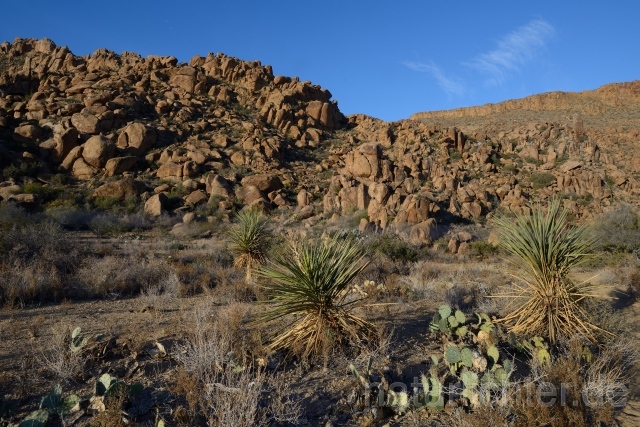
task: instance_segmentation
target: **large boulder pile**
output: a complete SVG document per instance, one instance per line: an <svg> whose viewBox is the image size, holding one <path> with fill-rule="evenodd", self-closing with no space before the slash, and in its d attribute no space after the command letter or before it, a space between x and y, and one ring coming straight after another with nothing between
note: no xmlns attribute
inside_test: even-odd
<svg viewBox="0 0 640 427"><path fill-rule="evenodd" d="M0 44L0 155L0 165L31 164L43 174L65 171L80 184L96 188L95 197L110 195L122 199L132 194L144 198L149 215L160 215L177 206L174 196L168 204L169 194L181 193L180 215L205 203L226 211L242 205L291 211L291 218L313 225L321 220L359 213L361 230L393 230L414 243L428 243L440 237L451 221L481 221L498 209L527 213L531 202L561 195L576 216L592 215L605 209L616 199L638 202L638 184L632 172L640 168L640 157L616 148L612 142L613 134L625 141L639 137L634 128L609 132L587 126L577 118L514 126L492 124L465 128L426 124L416 119L390 123L362 115L343 116L328 90L294 77L274 76L272 67L219 54L193 57L188 63L179 63L175 57L147 56L99 49L88 56L77 56L49 40L18 39ZM16 183L7 179L0 187L9 188Z"/></svg>

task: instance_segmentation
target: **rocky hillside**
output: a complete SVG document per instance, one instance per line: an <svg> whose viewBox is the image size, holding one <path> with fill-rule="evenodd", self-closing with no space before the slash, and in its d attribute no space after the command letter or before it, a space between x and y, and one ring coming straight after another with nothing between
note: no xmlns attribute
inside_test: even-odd
<svg viewBox="0 0 640 427"><path fill-rule="evenodd" d="M511 139L522 136L534 138L538 135L533 127L540 124L547 128L566 126L574 132L578 132L581 139L596 141L600 148L610 152L616 165L626 167L631 171L637 170L640 160L639 155L631 148L640 140L640 80L632 82L608 84L595 90L576 93L564 92L550 92L494 104L443 111L416 113L411 118L431 125L448 126L454 124L464 131L477 137L487 137L497 140ZM543 134L543 140L548 140L551 134Z"/></svg>
<svg viewBox="0 0 640 427"><path fill-rule="evenodd" d="M360 115L344 117L328 90L294 77L274 76L272 67L219 54L193 57L187 65L174 58L110 52L101 48L89 56L78 56L48 40L18 39L0 44L0 166L4 180L0 186L0 197L40 210L52 207L26 189L33 182L46 188L62 181L90 192L92 199L137 200L151 217L166 214L184 216L185 221L213 220L247 204L282 212L291 222L302 221L307 226L338 221L343 216L357 219L362 230L392 229L416 244L428 243L442 235L451 222L481 221L499 208L520 212L528 210L527 203L561 193L576 217L597 214L617 201L637 202L638 186L635 173L640 163L631 150L639 137L636 128L612 129L592 127L586 115L594 113L602 121L613 111L633 117L638 101L638 82L599 89L577 116L573 112L575 95L558 96L557 109L564 108L554 120L536 121L522 101L511 101L508 107L479 107L475 110L420 114L418 119L390 123ZM485 121L470 124L466 119L492 113L494 108L525 120L516 122ZM525 104L543 108L554 95L546 94ZM606 103L597 93L608 93Z"/></svg>

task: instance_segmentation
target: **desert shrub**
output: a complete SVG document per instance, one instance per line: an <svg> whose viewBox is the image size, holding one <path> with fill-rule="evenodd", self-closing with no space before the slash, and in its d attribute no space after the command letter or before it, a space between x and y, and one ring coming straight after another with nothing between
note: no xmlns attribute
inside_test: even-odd
<svg viewBox="0 0 640 427"><path fill-rule="evenodd" d="M536 173L532 174L529 178L534 188L538 189L547 187L556 182L556 178L553 174L545 172Z"/></svg>
<svg viewBox="0 0 640 427"><path fill-rule="evenodd" d="M362 219L368 219L368 213L366 209L362 210L358 210L356 207L349 209L348 216L346 220L346 229L357 229Z"/></svg>
<svg viewBox="0 0 640 427"><path fill-rule="evenodd" d="M225 262L214 256L199 256L190 258L188 257L178 258L171 262L171 266L175 271L182 285L181 289L180 296L191 296L202 292L206 292L216 286L222 281L220 270L224 268Z"/></svg>
<svg viewBox="0 0 640 427"><path fill-rule="evenodd" d="M482 259L484 259L497 254L499 251L497 246L485 241L479 240L471 242L471 247L474 254L478 256Z"/></svg>
<svg viewBox="0 0 640 427"><path fill-rule="evenodd" d="M73 282L73 292L75 296L88 298L109 296L114 297L126 295L132 296L137 295L142 291L156 286L165 280L172 272L171 268L164 260L153 260L149 261L132 256L128 257L118 256L107 256L102 258L88 258L84 260L82 265L76 273Z"/></svg>
<svg viewBox="0 0 640 427"><path fill-rule="evenodd" d="M64 230L88 230L90 222L94 217L96 213L72 206L67 206L58 205L49 207L44 214L53 221L59 224Z"/></svg>
<svg viewBox="0 0 640 427"><path fill-rule="evenodd" d="M224 305L239 302L250 302L256 300L256 289L246 283L244 276L238 269L220 266L214 272L215 287L212 293L212 297L220 304Z"/></svg>
<svg viewBox="0 0 640 427"><path fill-rule="evenodd" d="M0 252L14 259L29 260L36 258L43 261L60 262L62 266L66 264L65 258L69 258L70 249L72 246L68 236L59 225L49 220L33 216L26 217L14 220L9 219L4 222L3 231L0 235Z"/></svg>
<svg viewBox="0 0 640 427"><path fill-rule="evenodd" d="M11 179L18 180L25 176L29 176L29 177L37 175L40 169L40 165L34 162L22 160L19 160L7 166L3 169L2 174L5 181Z"/></svg>
<svg viewBox="0 0 640 427"><path fill-rule="evenodd" d="M266 217L259 211L255 209L247 209L240 212L236 215L235 222L228 231L229 249L235 258L234 265L240 267L246 268L246 274L247 282L251 282L251 274L254 268L259 265L264 264L268 250L272 242L272 235Z"/></svg>
<svg viewBox="0 0 640 427"><path fill-rule="evenodd" d="M486 263L462 264L456 264L438 263L430 261L419 261L412 265L409 274L402 277L402 282L411 289L416 298L429 300L440 304L446 303L455 308L465 310L477 305L484 299L490 295L496 285L510 282L501 269Z"/></svg>
<svg viewBox="0 0 640 427"><path fill-rule="evenodd" d="M72 209L77 209L82 207L90 209L91 205L88 201L89 196L86 189L74 187L63 187L57 195L57 197L46 204L45 209L47 211L51 209L63 208Z"/></svg>
<svg viewBox="0 0 640 427"><path fill-rule="evenodd" d="M93 199L93 203L94 207L100 210L110 210L120 205L120 199L116 197L108 196L102 197L97 197Z"/></svg>
<svg viewBox="0 0 640 427"><path fill-rule="evenodd" d="M0 231L3 232L12 229L16 227L22 227L26 225L28 221L28 216L26 212L15 205L10 203L2 203L0 206Z"/></svg>
<svg viewBox="0 0 640 427"><path fill-rule="evenodd" d="M239 426L272 425L276 423L295 423L302 414L299 400L295 399L291 383L284 374L269 375L266 371L255 365L246 357L247 353L245 332L242 326L248 311L248 306L240 304L233 304L220 310L212 318L209 305L199 305L192 311L190 333L185 343L177 349L174 356L180 365L173 392L186 400L188 409L182 421L197 425L196 421L200 418L204 418L209 426Z"/></svg>
<svg viewBox="0 0 640 427"><path fill-rule="evenodd" d="M60 300L65 296L64 284L67 277L73 273L78 264L79 256L74 243L59 225L48 218L41 215L27 214L13 205L0 205L0 254L2 258L0 265L0 300L10 303L18 301L24 303Z"/></svg>
<svg viewBox="0 0 640 427"><path fill-rule="evenodd" d="M47 261L35 260L27 260L13 259L12 261L0 263L0 301L12 306L18 303L25 304L35 302L60 301L65 295L63 285L64 276L54 265Z"/></svg>
<svg viewBox="0 0 640 427"><path fill-rule="evenodd" d="M635 299L640 299L640 271L636 270L635 272L630 275L629 279L628 288L628 292L631 297Z"/></svg>
<svg viewBox="0 0 640 427"><path fill-rule="evenodd" d="M61 194L62 190L53 186L48 185L44 185L38 182L32 182L24 185L23 192L27 194L33 194L37 196L39 202L43 204L49 203L56 199Z"/></svg>
<svg viewBox="0 0 640 427"><path fill-rule="evenodd" d="M72 333L72 329L61 325L57 325L51 328L51 333L47 341L47 345L39 348L39 354L36 355L36 359L40 366L54 377L58 381L65 383L71 382L81 377L84 365L84 355L82 351L74 351L70 348Z"/></svg>
<svg viewBox="0 0 640 427"><path fill-rule="evenodd" d="M395 234L385 233L376 238L368 244L368 248L372 253L384 255L397 262L404 262L409 263L417 261L419 257L419 251L414 246L403 240Z"/></svg>
<svg viewBox="0 0 640 427"><path fill-rule="evenodd" d="M505 164L502 168L504 172L508 172L509 173L514 172L517 170L517 166L515 164L511 163L507 164Z"/></svg>
<svg viewBox="0 0 640 427"><path fill-rule="evenodd" d="M141 214L131 214L119 215L111 213L93 213L93 215L87 224L88 228L99 236L110 235L149 229L153 226L153 222L148 218Z"/></svg>
<svg viewBox="0 0 640 427"><path fill-rule="evenodd" d="M113 211L132 214L140 209L140 201L138 197L134 196L130 196L122 200L116 197L106 196L102 197L97 197L92 200L93 207L99 210L106 211Z"/></svg>
<svg viewBox="0 0 640 427"><path fill-rule="evenodd" d="M541 164L543 163L541 160L528 156L524 159L525 162L533 164L537 166L543 165Z"/></svg>
<svg viewBox="0 0 640 427"><path fill-rule="evenodd" d="M595 245L596 249L613 253L620 252L637 252L640 248L640 216L630 205L623 205L614 210L604 214L595 220L593 230Z"/></svg>
<svg viewBox="0 0 640 427"><path fill-rule="evenodd" d="M325 241L304 241L300 243L290 243L285 249L274 254L267 264L259 270L258 275L264 282L263 286L269 296L270 308L260 317L261 321L270 321L296 316L288 326L276 335L270 345L273 350L285 349L300 353L304 356L318 356L327 352L334 345L342 345L371 339L375 333L375 326L352 313L354 301L348 299L349 295L347 289L355 277L363 271L367 264L364 251L356 239L335 237Z"/></svg>
<svg viewBox="0 0 640 427"><path fill-rule="evenodd" d="M509 324L512 332L530 336L541 335L549 338L551 342L555 342L561 337L569 337L580 334L594 338L594 331L600 329L588 321L588 316L579 303L590 293L589 285L577 285L568 277L570 270L588 259L592 242L589 227L569 225L567 218L568 210L560 208L560 200L556 199L549 204L547 212L538 204L532 211L531 215L516 216L515 220L503 217L499 217L495 219L502 248L515 257L514 263L520 269L519 280L511 290L506 291L503 296L512 299L506 315L501 321Z"/></svg>

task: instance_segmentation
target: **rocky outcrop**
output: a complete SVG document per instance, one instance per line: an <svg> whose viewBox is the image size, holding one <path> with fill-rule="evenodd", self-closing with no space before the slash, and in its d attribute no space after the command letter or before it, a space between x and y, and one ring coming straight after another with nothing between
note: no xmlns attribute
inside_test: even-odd
<svg viewBox="0 0 640 427"><path fill-rule="evenodd" d="M3 170L37 170L40 179L61 171L73 177L72 185L93 187L95 197L141 197L149 215L158 216L172 209L182 217L206 203L228 213L241 205L288 212L290 219L306 226L353 215L362 232L393 231L414 244L429 244L444 235L452 221L483 221L499 209L526 214L531 203L560 195L577 218L599 213L618 200L639 202L636 172L640 167L640 156L632 148L640 136L640 127L635 123L610 129L597 125L618 109L638 109L638 82L607 86L588 94L544 94L536 98L471 109L415 116L421 119L389 123L363 115L343 116L329 91L307 81L273 74L272 68L257 61L245 61L220 54L193 57L187 65L172 57L117 54L101 48L82 58L48 40L18 39L0 44L0 64L5 64L0 77L0 164ZM471 243L458 236L449 243L458 255L466 251ZM35 176L6 179L0 189L32 180ZM553 112L551 119L535 120L529 113ZM155 190L150 198L137 182ZM501 121L490 119L497 113Z"/></svg>
<svg viewBox="0 0 640 427"><path fill-rule="evenodd" d="M96 189L93 193L93 197L108 197L120 200L124 200L131 197L138 197L145 189L145 184L130 177L127 177L122 179L104 184Z"/></svg>

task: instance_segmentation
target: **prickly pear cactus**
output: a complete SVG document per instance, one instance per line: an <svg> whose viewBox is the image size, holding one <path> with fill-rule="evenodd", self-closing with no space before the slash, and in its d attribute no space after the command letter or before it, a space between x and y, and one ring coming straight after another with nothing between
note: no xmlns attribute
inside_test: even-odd
<svg viewBox="0 0 640 427"><path fill-rule="evenodd" d="M459 348L456 346L452 346L448 348L447 348L445 352L445 359L447 363L452 364L459 363L461 360L461 354Z"/></svg>
<svg viewBox="0 0 640 427"><path fill-rule="evenodd" d="M81 328L77 326L72 333L71 338L70 348L72 352L76 352L83 348L88 342L88 338L86 337L82 337L81 334Z"/></svg>
<svg viewBox="0 0 640 427"><path fill-rule="evenodd" d="M115 392L119 384L117 379L109 374L105 372L98 380L96 384L96 396L107 396Z"/></svg>
<svg viewBox="0 0 640 427"><path fill-rule="evenodd" d="M499 360L499 351L497 347L493 345L487 348L487 356L489 360L490 364L492 368L496 366Z"/></svg>
<svg viewBox="0 0 640 427"><path fill-rule="evenodd" d="M451 307L448 305L443 305L439 307L438 312L441 318L446 319L451 315Z"/></svg>
<svg viewBox="0 0 640 427"><path fill-rule="evenodd" d="M473 366L473 352L470 348L466 347L463 347L460 352L461 360L462 364L468 368L474 367Z"/></svg>

